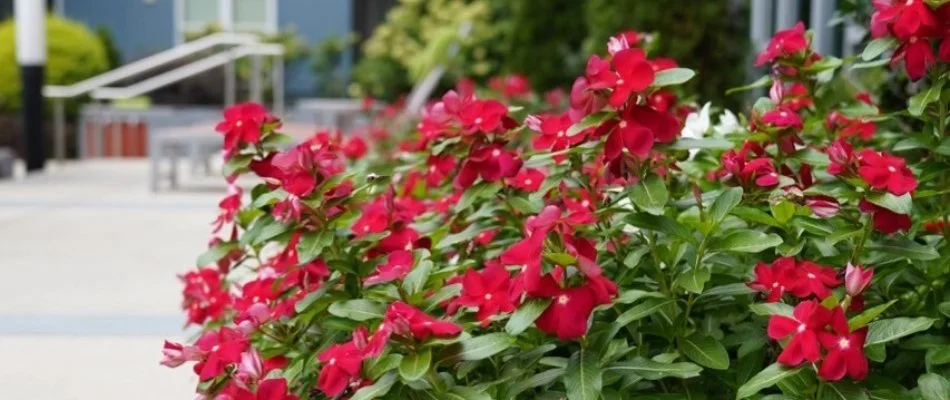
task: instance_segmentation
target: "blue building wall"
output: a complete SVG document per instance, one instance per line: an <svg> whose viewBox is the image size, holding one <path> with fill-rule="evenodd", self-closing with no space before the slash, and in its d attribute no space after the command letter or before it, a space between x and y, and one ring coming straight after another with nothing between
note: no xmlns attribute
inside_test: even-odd
<svg viewBox="0 0 950 400"><path fill-rule="evenodd" d="M284 29L291 26L295 27L297 34L303 38L310 48L328 38L334 36L342 36L352 31L352 0L278 0L278 25ZM287 70L287 89L289 97L311 97L315 95L316 80L312 72L310 56L308 53L304 58L288 65ZM343 72L345 76L350 68L351 58L348 53L344 58Z"/></svg>
<svg viewBox="0 0 950 400"><path fill-rule="evenodd" d="M108 28L125 62L129 62L172 47L175 43L174 18L174 0L64 0L64 16L80 21L93 28L102 24ZM282 31L292 27L309 48L330 37L344 35L351 31L351 19L352 0L278 0L278 25ZM312 71L309 53L286 65L286 91L289 98L314 97L316 83ZM349 71L351 57L346 55L343 68L345 74Z"/></svg>
<svg viewBox="0 0 950 400"><path fill-rule="evenodd" d="M78 20L93 28L102 25L107 27L125 62L138 59L174 46L174 0L64 0L64 15L69 18Z"/></svg>

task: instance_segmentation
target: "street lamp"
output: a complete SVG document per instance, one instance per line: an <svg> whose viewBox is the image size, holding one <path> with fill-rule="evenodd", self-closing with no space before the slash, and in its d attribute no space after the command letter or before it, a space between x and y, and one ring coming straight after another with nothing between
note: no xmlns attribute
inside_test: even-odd
<svg viewBox="0 0 950 400"><path fill-rule="evenodd" d="M22 95L23 143L22 148L28 172L42 170L45 163L45 146L43 132L43 104L42 89L44 82L44 70L47 49L46 42L46 1L38 0L15 0L14 9L17 59L20 66Z"/></svg>

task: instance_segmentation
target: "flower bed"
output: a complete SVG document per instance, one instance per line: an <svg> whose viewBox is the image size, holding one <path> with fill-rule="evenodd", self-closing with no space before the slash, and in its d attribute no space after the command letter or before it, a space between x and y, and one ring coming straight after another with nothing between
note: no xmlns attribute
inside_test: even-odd
<svg viewBox="0 0 950 400"><path fill-rule="evenodd" d="M478 94L467 81L427 107L418 125L406 134L393 129L390 110L362 137L323 133L290 148L277 120L256 104L228 108L218 129L225 137L226 172L232 185L214 225L215 236L196 270L182 276L188 322L204 329L193 345L166 342L163 364L174 367L193 361L200 397L213 399L372 398L428 399L597 398L945 399L950 390L947 318L950 312L947 214L950 192L947 73L950 68L950 4L938 8L913 0L892 5L878 2L872 28L876 37L857 61L815 54L802 24L777 34L755 61L771 73L752 86L772 88L744 117L727 112L711 127L709 104L697 110L677 87L695 76L669 59L647 57L633 31L612 37L604 54L590 57L585 75L574 82L568 102L551 93L546 104L504 82L524 86L519 78L495 81L505 95ZM879 110L870 93L856 93L844 102L838 89L852 68L881 68L889 50L919 87L905 110ZM233 181L239 174L256 176L259 182L246 197Z"/></svg>

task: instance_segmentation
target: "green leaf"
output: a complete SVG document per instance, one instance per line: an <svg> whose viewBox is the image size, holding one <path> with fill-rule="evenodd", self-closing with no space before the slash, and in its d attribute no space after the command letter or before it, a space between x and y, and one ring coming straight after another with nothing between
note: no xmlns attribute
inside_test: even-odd
<svg viewBox="0 0 950 400"><path fill-rule="evenodd" d="M639 208L653 215L662 215L664 211L664 207L668 200L668 192L664 181L658 175L651 175L641 181L632 188L631 193L631 199Z"/></svg>
<svg viewBox="0 0 950 400"><path fill-rule="evenodd" d="M387 394L396 381L398 375L394 372L390 372L385 375L369 386L363 387L354 393L350 400L369 400L381 397Z"/></svg>
<svg viewBox="0 0 950 400"><path fill-rule="evenodd" d="M475 224L471 224L460 232L444 236L433 248L441 250L460 243L465 243L469 242L479 234L482 233L483 229Z"/></svg>
<svg viewBox="0 0 950 400"><path fill-rule="evenodd" d="M926 90L915 95L908 100L908 111L912 116L921 117L928 105L937 101L940 99L940 95L944 84L944 80L937 80Z"/></svg>
<svg viewBox="0 0 950 400"><path fill-rule="evenodd" d="M852 64L849 70L858 70L862 69L875 68L883 66L889 64L890 60L885 58L886 59L882 59L868 62L864 62Z"/></svg>
<svg viewBox="0 0 950 400"><path fill-rule="evenodd" d="M709 216L713 225L716 225L723 221L730 211L738 205L742 199L743 191L741 187L735 187L723 191L715 200L711 206L707 215Z"/></svg>
<svg viewBox="0 0 950 400"><path fill-rule="evenodd" d="M762 76L754 82L750 84L738 87L728 89L726 92L726 95L730 95L734 93L760 88L768 87L773 83L769 75Z"/></svg>
<svg viewBox="0 0 950 400"><path fill-rule="evenodd" d="M366 321L374 319L380 319L384 316L386 305L365 299L355 299L349 300L338 301L330 305L328 309L329 313L336 316L356 321Z"/></svg>
<svg viewBox="0 0 950 400"><path fill-rule="evenodd" d="M728 354L726 349L721 342L711 337L699 333L695 333L679 341L679 347L682 353L691 360L702 366L713 369L722 370L728 369L730 363Z"/></svg>
<svg viewBox="0 0 950 400"><path fill-rule="evenodd" d="M523 304L514 312L506 323L505 330L509 335L516 336L525 331L548 307L551 301L543 299L534 299L528 301Z"/></svg>
<svg viewBox="0 0 950 400"><path fill-rule="evenodd" d="M680 287L689 292L697 294L702 294L705 284L709 281L711 274L709 270L705 268L699 268L680 274L673 283L677 286Z"/></svg>
<svg viewBox="0 0 950 400"><path fill-rule="evenodd" d="M950 317L950 301L946 301L941 303L938 305L938 310L944 315L948 317Z"/></svg>
<svg viewBox="0 0 950 400"><path fill-rule="evenodd" d="M653 83L651 86L656 87L660 87L683 84L693 78L696 74L693 70L686 68L672 68L657 72Z"/></svg>
<svg viewBox="0 0 950 400"><path fill-rule="evenodd" d="M928 349L925 358L925 364L931 366L942 365L950 363L950 346L943 346L945 347L934 348Z"/></svg>
<svg viewBox="0 0 950 400"><path fill-rule="evenodd" d="M582 347L571 357L563 377L568 399L571 400L595 400L599 399L602 383L602 379L600 367L600 360L596 357L596 353Z"/></svg>
<svg viewBox="0 0 950 400"><path fill-rule="evenodd" d="M947 156L950 156L950 137L945 137L941 142L934 150L935 153Z"/></svg>
<svg viewBox="0 0 950 400"><path fill-rule="evenodd" d="M928 373L918 377L918 384L923 400L950 400L950 381L943 377L935 373Z"/></svg>
<svg viewBox="0 0 950 400"><path fill-rule="evenodd" d="M426 298L423 303L425 311L430 311L443 302L458 296L461 292L461 284L453 284L442 287L434 294Z"/></svg>
<svg viewBox="0 0 950 400"><path fill-rule="evenodd" d="M465 190L459 200L454 207L454 211L457 213L469 208L477 199L484 198L489 198L496 194L502 187L502 184L497 182L489 182L483 181Z"/></svg>
<svg viewBox="0 0 950 400"><path fill-rule="evenodd" d="M547 252L543 254L544 259L555 264L563 266L567 266L576 265L577 259L573 255L566 253L555 253Z"/></svg>
<svg viewBox="0 0 950 400"><path fill-rule="evenodd" d="M924 317L912 318L901 317L876 321L869 324L867 338L865 343L865 347L876 344L890 342L909 335L929 329L936 320Z"/></svg>
<svg viewBox="0 0 950 400"><path fill-rule="evenodd" d="M716 285L703 293L699 297L731 296L748 295L756 292L744 283L732 283L734 284Z"/></svg>
<svg viewBox="0 0 950 400"><path fill-rule="evenodd" d="M831 382L826 384L821 397L817 400L868 400L869 398L862 387L852 382L840 381L842 382Z"/></svg>
<svg viewBox="0 0 950 400"><path fill-rule="evenodd" d="M450 399L457 400L493 400L490 394L484 392L484 391L473 388L462 386L456 386L452 388L452 392L448 393Z"/></svg>
<svg viewBox="0 0 950 400"><path fill-rule="evenodd" d="M717 240L710 246L710 250L717 251L725 251L751 253L756 253L779 245L783 243L782 238L775 234L767 234L761 231L745 230L736 230L727 234L723 237Z"/></svg>
<svg viewBox="0 0 950 400"><path fill-rule="evenodd" d="M247 168L252 160L254 156L251 154L240 154L234 156L226 162L223 167L223 175L227 176L231 176Z"/></svg>
<svg viewBox="0 0 950 400"><path fill-rule="evenodd" d="M418 293L425 289L425 284L429 277L433 267L433 262L427 258L417 262L414 268L407 274L402 283L403 290L410 294L410 295Z"/></svg>
<svg viewBox="0 0 950 400"><path fill-rule="evenodd" d="M792 316L793 312L793 307L788 304L776 302L770 303L754 303L749 305L750 310L756 315L765 316L777 315L788 316Z"/></svg>
<svg viewBox="0 0 950 400"><path fill-rule="evenodd" d="M387 354L376 359L371 362L367 370L367 374L370 379L375 380L377 379L385 373L398 368L404 355L398 354Z"/></svg>
<svg viewBox="0 0 950 400"><path fill-rule="evenodd" d="M262 208L266 206L270 205L283 200L288 196L288 193L282 189L278 188L271 191L266 192L255 198L250 207L253 208Z"/></svg>
<svg viewBox="0 0 950 400"><path fill-rule="evenodd" d="M776 362L761 371L750 379L740 387L737 392L737 399L743 399L754 395L762 390L773 386L781 381L794 375L800 372L801 368L786 368Z"/></svg>
<svg viewBox="0 0 950 400"><path fill-rule="evenodd" d="M867 195L866 198L869 202L885 208L896 213L907 215L911 214L913 205L912 199L910 193L905 194L901 196L896 196L888 192L874 192Z"/></svg>
<svg viewBox="0 0 950 400"><path fill-rule="evenodd" d="M602 111L588 115L581 120L570 127L567 132L567 136L573 136L578 134L586 129L599 126L602 123L617 116L615 112Z"/></svg>
<svg viewBox="0 0 950 400"><path fill-rule="evenodd" d="M654 313L663 307L673 303L675 300L663 298L651 298L631 308L619 315L614 323L620 326L625 326L633 322L653 314Z"/></svg>
<svg viewBox="0 0 950 400"><path fill-rule="evenodd" d="M687 379L699 376L702 371L702 367L689 362L667 363L663 363L639 357L630 361L618 362L610 365L605 370L625 375L631 373L648 380L658 380L666 378L672 378Z"/></svg>
<svg viewBox="0 0 950 400"><path fill-rule="evenodd" d="M880 55L889 50L896 47L897 43L896 39L889 37L881 37L873 40L867 44L861 55L862 61L872 61L879 57Z"/></svg>
<svg viewBox="0 0 950 400"><path fill-rule="evenodd" d="M725 150L732 149L736 146L731 141L720 138L704 138L700 139L690 138L680 138L665 147L671 150L687 150L696 149L719 150Z"/></svg>
<svg viewBox="0 0 950 400"><path fill-rule="evenodd" d="M796 209L795 204L785 200L778 201L780 202L770 204L770 210L772 215L778 223L784 224L792 218L795 214Z"/></svg>
<svg viewBox="0 0 950 400"><path fill-rule="evenodd" d="M526 390L547 385L566 373L564 368L554 368L539 373L525 379L520 379L515 381L508 393L511 398L515 398L516 395Z"/></svg>
<svg viewBox="0 0 950 400"><path fill-rule="evenodd" d="M759 209L745 206L737 206L732 210L732 214L746 221L776 227L781 227L781 224L770 215Z"/></svg>
<svg viewBox="0 0 950 400"><path fill-rule="evenodd" d="M302 235L297 245L298 258L299 264L306 264L320 256L323 250L332 244L334 236L333 232L328 230L324 230L319 232L308 232Z"/></svg>
<svg viewBox="0 0 950 400"><path fill-rule="evenodd" d="M398 368L399 374L403 379L404 381L409 382L417 380L421 378L426 374L430 367L432 359L431 349L426 349L418 350L415 352L404 356L401 361Z"/></svg>
<svg viewBox="0 0 950 400"><path fill-rule="evenodd" d="M631 225L639 228L651 230L667 234L681 239L688 242L692 242L695 240L691 232L676 221L668 217L660 215L654 215L647 213L636 213L626 217L625 221Z"/></svg>
<svg viewBox="0 0 950 400"><path fill-rule="evenodd" d="M258 218L251 227L240 237L239 242L243 244L258 245L264 243L273 238L287 231L288 227L282 224L271 217L267 216L267 217Z"/></svg>
<svg viewBox="0 0 950 400"><path fill-rule="evenodd" d="M934 247L922 245L909 240L895 239L887 239L880 241L871 243L867 249L884 252L898 257L913 260L927 261L937 259L939 255Z"/></svg>
<svg viewBox="0 0 950 400"><path fill-rule="evenodd" d="M456 354L452 355L452 358L463 361L474 361L484 359L492 356L511 347L515 342L515 338L505 333L498 332L474 337L464 340L459 343L461 346L461 351Z"/></svg>
<svg viewBox="0 0 950 400"><path fill-rule="evenodd" d="M864 351L869 360L877 362L884 362L886 359L886 346L883 344L879 344L864 348Z"/></svg>
<svg viewBox="0 0 950 400"><path fill-rule="evenodd" d="M866 310L860 314L850 319L849 323L849 327L852 332L865 326L871 322L892 305L896 303L898 300L893 300L887 303L882 304Z"/></svg>
<svg viewBox="0 0 950 400"><path fill-rule="evenodd" d="M239 248L238 242L223 242L214 246L206 251L197 258L196 263L198 267L203 267L211 265L215 263L224 257L232 251Z"/></svg>

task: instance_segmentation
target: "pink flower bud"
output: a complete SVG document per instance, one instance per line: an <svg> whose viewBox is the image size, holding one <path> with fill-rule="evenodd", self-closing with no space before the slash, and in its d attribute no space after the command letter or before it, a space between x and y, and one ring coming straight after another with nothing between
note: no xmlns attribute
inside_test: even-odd
<svg viewBox="0 0 950 400"><path fill-rule="evenodd" d="M849 263L846 268L845 281L846 293L851 296L856 296L863 292L870 284L874 273L873 269L867 269Z"/></svg>
<svg viewBox="0 0 950 400"><path fill-rule="evenodd" d="M185 346L178 343L170 342L166 340L163 349L163 358L160 362L160 364L171 368L177 367L187 361L197 361L201 359L201 351L193 346Z"/></svg>
<svg viewBox="0 0 950 400"><path fill-rule="evenodd" d="M769 93L771 101L777 105L781 103L785 93L784 85L779 79L775 79Z"/></svg>
<svg viewBox="0 0 950 400"><path fill-rule="evenodd" d="M825 196L817 196L806 199L806 204L812 211L817 216L821 218L830 218L835 216L840 210L840 205L835 199Z"/></svg>
<svg viewBox="0 0 950 400"><path fill-rule="evenodd" d="M254 380L260 379L263 371L263 365L261 359L255 350L250 350L241 354L241 360L238 366L238 372Z"/></svg>

